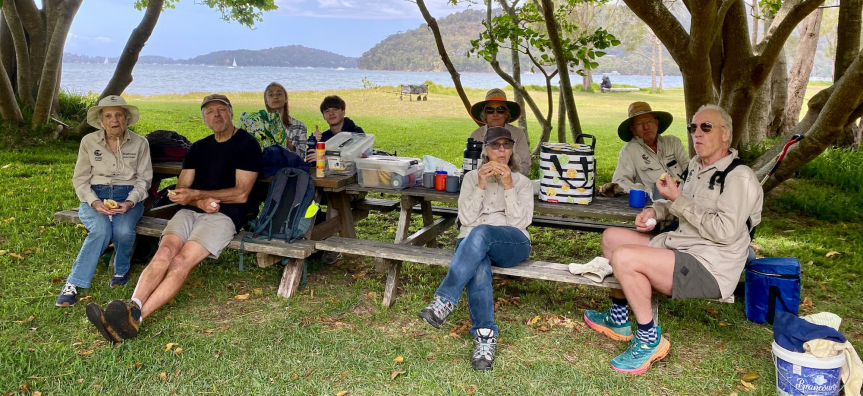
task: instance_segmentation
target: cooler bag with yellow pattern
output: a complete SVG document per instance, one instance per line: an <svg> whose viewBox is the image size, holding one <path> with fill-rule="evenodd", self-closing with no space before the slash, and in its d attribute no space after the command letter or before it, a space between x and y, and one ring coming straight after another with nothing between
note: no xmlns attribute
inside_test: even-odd
<svg viewBox="0 0 863 396"><path fill-rule="evenodd" d="M583 141L585 137L591 139L591 144L543 143L541 148L540 163L541 178L540 187L540 199L547 202L560 203L582 204L586 205L591 203L595 195L594 187L596 172L595 145L595 136L582 134L576 137L576 141Z"/></svg>

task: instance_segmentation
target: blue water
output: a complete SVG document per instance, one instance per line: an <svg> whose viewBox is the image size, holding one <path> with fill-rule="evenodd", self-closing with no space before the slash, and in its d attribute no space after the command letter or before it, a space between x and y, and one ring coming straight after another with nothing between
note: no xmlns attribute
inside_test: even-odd
<svg viewBox="0 0 863 396"><path fill-rule="evenodd" d="M428 80L444 86L454 86L448 72L419 72L320 69L301 69L277 67L241 67L235 68L182 65L137 65L134 70L132 84L126 89L126 93L147 95L198 92L220 92L259 91L271 81L279 81L290 91L311 90L327 90L363 88L363 77L375 85L388 86L407 84L419 84ZM84 93L89 91L101 92L112 76L116 64L91 64L63 63L61 87L74 92ZM484 88L503 87L508 85L494 73L462 73L461 78L463 86L470 88ZM650 87L651 76L610 76L613 84L627 84L642 87ZM545 85L544 76L524 74L521 79L523 84ZM664 88L682 87L682 81L680 76L664 76ZM573 82L580 83L582 78L574 74L571 78ZM595 76L594 81L598 83L602 76Z"/></svg>

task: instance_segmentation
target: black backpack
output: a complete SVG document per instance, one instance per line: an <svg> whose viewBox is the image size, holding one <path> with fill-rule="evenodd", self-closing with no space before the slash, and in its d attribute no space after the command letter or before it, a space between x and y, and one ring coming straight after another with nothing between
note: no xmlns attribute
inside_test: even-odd
<svg viewBox="0 0 863 396"><path fill-rule="evenodd" d="M174 131L162 130L157 130L150 133L145 136L149 144L151 159L154 161L182 161L192 143L184 136Z"/></svg>

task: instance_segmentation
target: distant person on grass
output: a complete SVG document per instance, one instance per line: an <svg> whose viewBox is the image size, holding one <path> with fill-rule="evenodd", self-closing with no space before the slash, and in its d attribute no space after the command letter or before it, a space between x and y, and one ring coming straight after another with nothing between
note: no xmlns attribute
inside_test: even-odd
<svg viewBox="0 0 863 396"><path fill-rule="evenodd" d="M492 370L498 332L498 328L494 321L494 303L491 266L513 267L530 257L531 245L527 228L531 224L534 202L532 183L528 178L519 173L519 157L514 152L515 142L508 128L492 127L486 132L482 157L484 163L477 171L469 172L465 175L458 201L458 215L461 225L455 252L446 276L435 293L433 302L417 314L435 328L440 328L457 305L463 290L467 291L469 313L472 323L471 333L475 340L475 349L469 361L475 370Z"/></svg>
<svg viewBox="0 0 863 396"><path fill-rule="evenodd" d="M737 151L729 148L732 132L732 119L725 110L715 105L705 105L700 108L687 128L693 138L697 155L689 163L688 172L680 189L669 175L654 183L664 199L645 209L636 218L637 231L620 228L610 228L603 233L601 247L623 289L611 291L611 307L607 312L586 311L583 318L590 327L617 341L631 341L624 353L612 359L611 366L617 371L636 374L644 374L653 362L662 359L669 353L670 345L652 319L651 296L654 290L677 299L697 298L704 299L723 299L732 295L747 259L750 240L750 229L761 221L763 192L752 170L743 164L727 171L737 157ZM649 234L659 221L679 220L679 229L665 232L651 239ZM637 330L634 337L628 315L630 305L637 321ZM715 176L726 172L724 182Z"/></svg>
<svg viewBox="0 0 863 396"><path fill-rule="evenodd" d="M169 199L182 207L168 223L162 235L158 251L138 280L138 284L130 300L116 300L109 302L104 310L96 303L89 303L86 311L89 321L110 341L117 342L137 336L141 321L173 298L179 291L188 275L196 265L208 257L216 259L245 222L248 210L247 199L261 169L262 155L259 144L249 133L232 125L233 111L227 96L214 94L204 98L200 108L205 125L215 133L194 143L185 156L176 189L169 193Z"/></svg>
<svg viewBox="0 0 863 396"><path fill-rule="evenodd" d="M612 87L612 84L610 78L607 74L603 74L601 84L600 83L601 92L605 93L610 91Z"/></svg>
<svg viewBox="0 0 863 396"><path fill-rule="evenodd" d="M514 153L519 157L519 171L522 175L527 176L531 167L530 141L526 132L511 124L520 118L522 114L522 107L516 102L508 101L503 90L495 88L488 91L485 100L478 102L471 107L471 116L475 121L485 124L472 132L469 137L475 140L483 142L488 129L492 127L503 127L510 131L514 144Z"/></svg>
<svg viewBox="0 0 863 396"><path fill-rule="evenodd" d="M139 111L137 107L129 105L119 96L110 95L104 98L88 110L87 123L99 129L85 136L81 142L72 180L77 195L80 201L79 217L88 232L66 282L55 303L59 307L73 306L77 299L77 288L89 288L102 252L113 242L114 246L114 274L109 284L113 288L127 284L133 245L136 237L134 228L143 213L144 205L140 203L146 198L153 176L148 140L127 129L139 120Z"/></svg>
<svg viewBox="0 0 863 396"><path fill-rule="evenodd" d="M601 186L599 192L609 196L621 193L628 193L632 188L653 193L653 184L665 172L673 178L683 178L685 169L690 159L688 153L678 137L663 134L674 120L670 113L661 111L653 111L647 102L633 102L628 108L628 118L618 126L618 136L626 143L620 151L617 165L611 183ZM654 199L661 198L654 195Z"/></svg>

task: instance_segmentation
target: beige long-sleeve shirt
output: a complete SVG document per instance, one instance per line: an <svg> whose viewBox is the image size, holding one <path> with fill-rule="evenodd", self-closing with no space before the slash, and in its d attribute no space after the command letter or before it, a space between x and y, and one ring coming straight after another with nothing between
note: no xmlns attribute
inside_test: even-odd
<svg viewBox="0 0 863 396"><path fill-rule="evenodd" d="M534 203L533 189L532 184L528 178L518 173L512 173L514 188L505 191L503 184L498 179L493 177L486 180L485 189L478 189L478 171L471 171L466 174L463 181L458 201L458 213L459 219L462 224L458 238L465 238L474 227L483 224L499 226L511 226L517 228L530 238L527 228L532 222Z"/></svg>
<svg viewBox="0 0 863 396"><path fill-rule="evenodd" d="M680 140L675 136L658 135L657 140L657 153L648 147L641 138L636 136L621 149L617 166L613 175L612 182L621 186L627 194L633 188L651 193L655 183L663 173L667 173L673 177L681 177L690 159L688 154Z"/></svg>
<svg viewBox="0 0 863 396"><path fill-rule="evenodd" d="M505 127L512 135L514 142L513 152L518 156L519 173L526 176L528 175L532 163L530 149L530 143L528 135L521 129L510 124L506 124ZM470 138L483 142L489 125L483 125L470 134Z"/></svg>
<svg viewBox="0 0 863 396"><path fill-rule="evenodd" d="M682 185L681 195L674 201L659 201L653 204L658 220L665 221L679 218L679 228L675 231L663 233L652 239L648 246L677 250L694 256L715 278L721 291L722 298L726 298L733 293L745 265L750 238L746 223L749 218L753 227L761 222L763 191L754 173L749 167L739 166L726 176L724 190L721 195L719 185L709 188L710 180L715 172L726 169L738 153L731 148L731 154L707 167L703 167L700 157L696 156L689 162L689 171Z"/></svg>
<svg viewBox="0 0 863 396"><path fill-rule="evenodd" d="M92 185L130 185L134 186L128 196L127 200L137 203L143 201L147 196L147 190L152 182L153 174L149 146L146 139L127 129L124 140L120 144L117 152L113 152L107 144L104 130L100 129L85 136L81 142L72 180L77 195L81 202L91 203L99 198L91 188Z"/></svg>

